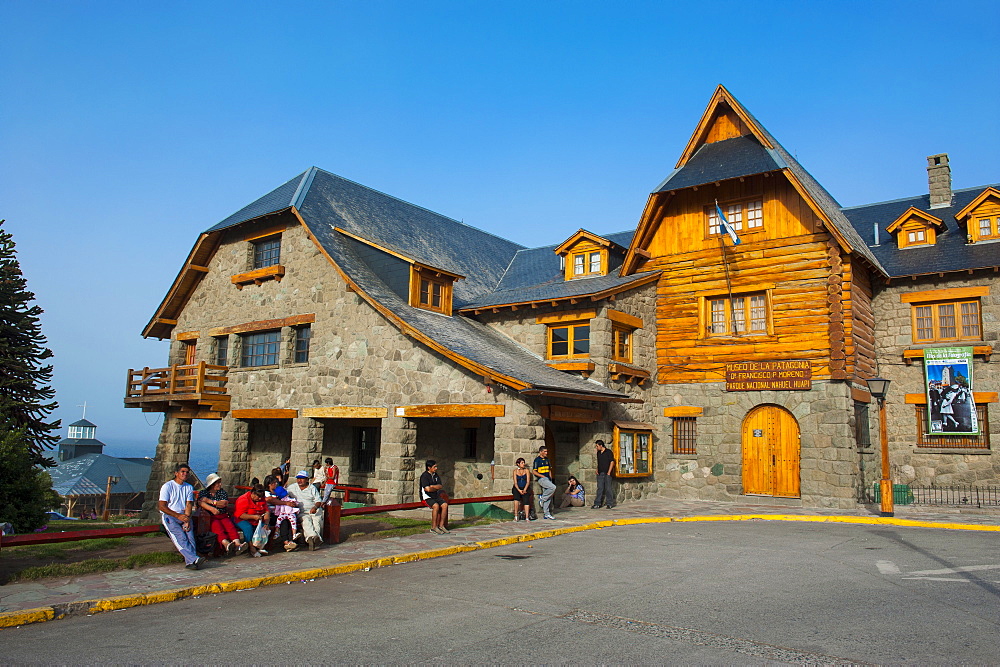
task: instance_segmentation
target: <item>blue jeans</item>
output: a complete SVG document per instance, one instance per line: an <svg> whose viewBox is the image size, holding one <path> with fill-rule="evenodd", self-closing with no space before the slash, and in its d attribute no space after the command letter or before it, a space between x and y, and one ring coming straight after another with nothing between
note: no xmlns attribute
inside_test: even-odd
<svg viewBox="0 0 1000 667"><path fill-rule="evenodd" d="M547 516L551 515L551 510L552 498L556 489L556 485L551 480L546 477L539 477L538 481L541 491L539 498L539 503L543 512L543 516Z"/></svg>

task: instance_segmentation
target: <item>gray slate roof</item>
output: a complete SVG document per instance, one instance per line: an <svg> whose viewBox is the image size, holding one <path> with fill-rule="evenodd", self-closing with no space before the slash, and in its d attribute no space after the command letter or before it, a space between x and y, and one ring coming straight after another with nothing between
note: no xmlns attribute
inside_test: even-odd
<svg viewBox="0 0 1000 667"><path fill-rule="evenodd" d="M120 459L103 454L91 453L63 462L48 470L52 480L53 488L60 496L81 495L103 495L106 490L108 476L120 477L120 481L112 487L112 494L127 493L144 493L152 468L153 459L145 459L148 463L143 463L141 459Z"/></svg>
<svg viewBox="0 0 1000 667"><path fill-rule="evenodd" d="M405 298L367 262L374 254L361 251L357 241L335 230L340 229L423 264L465 276L452 287L455 310L491 294L523 246L313 167L213 226L208 232L218 231L267 214L283 211L294 205L314 235L336 264L367 294L406 323L449 350L476 363L540 389L611 398L624 398L628 396L580 377L550 368L540 359L505 336L476 321L457 315L450 317L409 306ZM559 259L549 251L557 268ZM637 280L635 276L625 279L625 283ZM610 277L612 282L624 279Z"/></svg>
<svg viewBox="0 0 1000 667"><path fill-rule="evenodd" d="M1000 244L991 242L972 244L967 243L965 226L953 217L990 185L953 191L952 206L930 209L929 195L925 195L847 208L842 211L854 226L857 232L891 277L895 277L989 267L1000 265ZM894 236L886 232L887 227L912 206L943 220L946 228L937 232L936 245L899 249ZM874 246L874 224L879 226L880 245ZM991 186L1000 188L1000 183Z"/></svg>
<svg viewBox="0 0 1000 667"><path fill-rule="evenodd" d="M560 257L554 253L557 244L543 247L519 250L495 290L463 306L463 308L475 308L588 295L623 286L642 280L649 273L637 274L621 277L614 275L623 262L625 252L610 252L609 257L609 275L565 281L565 271L560 266ZM634 229L600 236L624 248L630 245Z"/></svg>
<svg viewBox="0 0 1000 667"><path fill-rule="evenodd" d="M306 223L339 228L423 264L465 276L453 286L456 304L467 302L493 289L513 257L523 246L325 171L312 167L209 229L216 231L268 214L296 206Z"/></svg>
<svg viewBox="0 0 1000 667"><path fill-rule="evenodd" d="M720 181L780 170L786 166L776 152L765 148L754 136L747 135L702 145L685 165L674 170L658 187L654 192L662 192L703 185Z"/></svg>
<svg viewBox="0 0 1000 667"><path fill-rule="evenodd" d="M68 425L71 427L95 427L95 429L97 425L85 419L81 419Z"/></svg>

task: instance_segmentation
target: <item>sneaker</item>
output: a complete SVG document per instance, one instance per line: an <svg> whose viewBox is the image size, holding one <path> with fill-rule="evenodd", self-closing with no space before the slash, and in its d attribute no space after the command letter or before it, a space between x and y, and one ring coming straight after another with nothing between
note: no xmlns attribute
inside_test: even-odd
<svg viewBox="0 0 1000 667"><path fill-rule="evenodd" d="M196 570L198 569L198 563L196 560L195 562L189 563L185 565L186 570L187 569Z"/></svg>
<svg viewBox="0 0 1000 667"><path fill-rule="evenodd" d="M591 509L599 509L601 506L599 504L596 504L592 505Z"/></svg>
<svg viewBox="0 0 1000 667"><path fill-rule="evenodd" d="M544 514L543 517L544 519L551 520L555 520L555 517L550 514Z"/></svg>
<svg viewBox="0 0 1000 667"><path fill-rule="evenodd" d="M268 555L269 553L266 549L260 548L257 553L264 556Z"/></svg>
<svg viewBox="0 0 1000 667"><path fill-rule="evenodd" d="M301 532L296 532L292 538L293 541L297 541L301 539L302 539L303 535Z"/></svg>
<svg viewBox="0 0 1000 667"><path fill-rule="evenodd" d="M605 508L610 510L615 508L614 507L613 505L607 505Z"/></svg>
<svg viewBox="0 0 1000 667"><path fill-rule="evenodd" d="M435 534L439 534L439 532L437 528L435 527L431 527L428 532L431 533Z"/></svg>
<svg viewBox="0 0 1000 667"><path fill-rule="evenodd" d="M262 557L262 553L259 551L256 552L252 554L253 559L254 558L258 558Z"/></svg>
<svg viewBox="0 0 1000 667"><path fill-rule="evenodd" d="M321 538L318 536L313 536L308 540L309 542L310 550L314 550L318 549L321 543Z"/></svg>
<svg viewBox="0 0 1000 667"><path fill-rule="evenodd" d="M452 532L449 529L443 526L442 526L440 527L439 528L439 532L443 534Z"/></svg>

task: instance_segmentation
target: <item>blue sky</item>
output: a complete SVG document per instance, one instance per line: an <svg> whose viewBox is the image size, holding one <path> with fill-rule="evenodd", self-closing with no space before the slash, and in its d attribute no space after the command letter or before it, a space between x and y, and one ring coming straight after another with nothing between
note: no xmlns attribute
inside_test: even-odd
<svg viewBox="0 0 1000 667"><path fill-rule="evenodd" d="M64 424L78 419L84 400L104 442L152 453L159 430L159 416L122 408L126 369L165 364L167 343L142 340L141 330L166 292L198 234L253 199L313 165L527 245L556 244L581 227L600 233L634 228L650 191L669 173L716 85L722 82L846 207L926 192L925 155L949 152L956 189L1000 181L1000 56L996 2L714 2L710 3L578 2L60 2L0 0L0 216L14 235L23 269L44 313L43 326L55 355L55 386ZM202 446L217 437L217 424L200 424L195 438Z"/></svg>

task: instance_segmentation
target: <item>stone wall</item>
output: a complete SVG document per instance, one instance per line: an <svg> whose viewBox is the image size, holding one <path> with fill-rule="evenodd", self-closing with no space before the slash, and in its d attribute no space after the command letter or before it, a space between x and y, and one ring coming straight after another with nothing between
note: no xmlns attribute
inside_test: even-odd
<svg viewBox="0 0 1000 667"><path fill-rule="evenodd" d="M981 356L974 357L972 371L974 391L996 392L1000 386L1000 366L997 362L997 347L1000 334L1000 281L992 271L957 277L953 274L909 280L882 288L875 298L879 369L881 375L892 381L887 398L887 425L892 473L895 483L910 483L921 486L935 484L940 486L1000 484L1000 461L992 450L945 449L917 447L917 427L914 405L904 403L905 393L918 394L926 391L923 363L918 358L909 366L903 360L903 351L931 347L952 347L973 345L992 345L995 353L990 363ZM980 299L983 341L966 341L950 343L914 344L912 337L911 304L901 302L900 295L910 292L970 286L990 286L990 293ZM993 448L1000 429L1000 403L988 404L989 424Z"/></svg>

